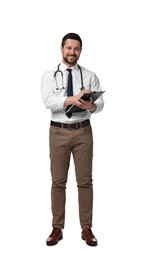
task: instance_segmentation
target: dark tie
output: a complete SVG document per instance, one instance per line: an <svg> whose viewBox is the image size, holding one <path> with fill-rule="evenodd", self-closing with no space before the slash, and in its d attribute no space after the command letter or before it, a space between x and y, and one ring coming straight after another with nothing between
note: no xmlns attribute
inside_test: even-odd
<svg viewBox="0 0 143 260"><path fill-rule="evenodd" d="M73 96L73 84L72 73L72 69L69 69L68 67L67 71L69 72L68 75L68 79L67 84L68 82L67 87L67 96ZM69 119L72 115L72 113L68 113L67 117L68 115ZM68 110L69 109L71 105L67 106L66 110Z"/></svg>
<svg viewBox="0 0 143 260"><path fill-rule="evenodd" d="M72 73L72 69L67 69L68 73L69 71L68 76L68 83L67 92L67 96L73 96L73 84Z"/></svg>

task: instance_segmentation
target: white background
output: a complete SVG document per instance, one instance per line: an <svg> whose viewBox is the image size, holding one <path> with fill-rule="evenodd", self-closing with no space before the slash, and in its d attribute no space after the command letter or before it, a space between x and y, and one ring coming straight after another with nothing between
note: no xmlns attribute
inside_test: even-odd
<svg viewBox="0 0 143 260"><path fill-rule="evenodd" d="M86 259L109 260L134 259L143 260L142 246L143 238L143 221L142 205L143 191L142 186L143 160L142 155L143 151L142 100L143 76L143 10L141 0L109 0L67 1L63 0L57 1L35 0L3 0L0 4L0 128L0 245L0 259L31 260L61 259L74 258ZM71 160L67 189L66 222L64 232L64 239L54 247L46 247L45 241L51 231L50 194L51 179L49 168L48 132L50 117L50 112L45 109L41 96L41 78L44 72L57 64L61 61L60 45L62 37L69 32L77 32L83 40L83 50L80 58L79 64L95 72L99 78L102 88L105 92L104 96L105 106L102 112L92 117L94 140L94 207L93 230L99 241L99 246L95 248L88 247L81 239L81 232L78 214L77 191L75 179L73 162Z"/></svg>

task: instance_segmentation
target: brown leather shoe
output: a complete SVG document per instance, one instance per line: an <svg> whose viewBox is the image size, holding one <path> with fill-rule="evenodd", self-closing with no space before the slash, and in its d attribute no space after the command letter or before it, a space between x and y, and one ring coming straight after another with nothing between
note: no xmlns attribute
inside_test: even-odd
<svg viewBox="0 0 143 260"><path fill-rule="evenodd" d="M54 229L53 227L53 230L49 237L48 237L46 241L46 245L50 246L55 245L59 242L58 241L62 239L63 238L63 234L61 229L55 227Z"/></svg>
<svg viewBox="0 0 143 260"><path fill-rule="evenodd" d="M97 246L98 243L97 240L93 234L91 229L90 228L86 228L82 230L82 239L85 240L86 244L90 246Z"/></svg>

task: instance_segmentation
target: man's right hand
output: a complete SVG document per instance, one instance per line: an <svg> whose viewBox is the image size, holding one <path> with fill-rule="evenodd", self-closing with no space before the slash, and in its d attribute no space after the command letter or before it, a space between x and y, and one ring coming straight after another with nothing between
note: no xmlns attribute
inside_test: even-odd
<svg viewBox="0 0 143 260"><path fill-rule="evenodd" d="M70 96L66 98L64 105L65 107L73 104L77 104L77 103L83 95L83 94L87 93L91 93L93 91L87 90L83 90L81 91L80 92L80 93L74 96Z"/></svg>

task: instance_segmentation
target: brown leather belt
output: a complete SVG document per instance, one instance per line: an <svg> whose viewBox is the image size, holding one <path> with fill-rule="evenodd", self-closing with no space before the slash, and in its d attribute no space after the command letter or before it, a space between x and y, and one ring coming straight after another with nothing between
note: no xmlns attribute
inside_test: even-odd
<svg viewBox="0 0 143 260"><path fill-rule="evenodd" d="M90 120L86 119L88 120L84 120L84 121L71 124L60 123L58 122L51 121L50 125L53 126L62 128L71 129L78 129L82 127L86 127L86 126L90 125Z"/></svg>

